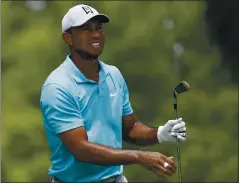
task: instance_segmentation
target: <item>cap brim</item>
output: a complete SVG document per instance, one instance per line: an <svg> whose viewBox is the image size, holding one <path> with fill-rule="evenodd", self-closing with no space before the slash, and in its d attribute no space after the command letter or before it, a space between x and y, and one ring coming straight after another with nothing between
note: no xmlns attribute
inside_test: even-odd
<svg viewBox="0 0 239 183"><path fill-rule="evenodd" d="M108 23L109 21L109 19L107 15L103 14L99 14L97 15L96 15L90 18L88 21L92 19L96 19L100 21L102 23Z"/></svg>

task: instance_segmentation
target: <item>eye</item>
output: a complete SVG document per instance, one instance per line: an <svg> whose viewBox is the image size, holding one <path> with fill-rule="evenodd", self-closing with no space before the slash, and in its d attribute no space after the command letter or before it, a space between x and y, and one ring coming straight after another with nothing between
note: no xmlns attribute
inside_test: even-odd
<svg viewBox="0 0 239 183"><path fill-rule="evenodd" d="M85 26L80 29L83 31L88 31L89 29L89 27L87 26Z"/></svg>
<svg viewBox="0 0 239 183"><path fill-rule="evenodd" d="M103 28L102 24L101 26L100 24L97 28L98 30L102 30Z"/></svg>
<svg viewBox="0 0 239 183"><path fill-rule="evenodd" d="M77 29L81 31L85 31L89 30L89 27L87 25L83 25L83 26L76 27Z"/></svg>

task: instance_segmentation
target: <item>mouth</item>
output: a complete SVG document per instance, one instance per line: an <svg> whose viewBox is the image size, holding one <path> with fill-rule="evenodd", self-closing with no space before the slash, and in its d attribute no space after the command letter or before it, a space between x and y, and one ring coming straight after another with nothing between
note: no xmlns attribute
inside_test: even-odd
<svg viewBox="0 0 239 183"><path fill-rule="evenodd" d="M96 49L100 48L100 43L98 42L94 42L92 43L91 43L90 47L91 45L91 47Z"/></svg>

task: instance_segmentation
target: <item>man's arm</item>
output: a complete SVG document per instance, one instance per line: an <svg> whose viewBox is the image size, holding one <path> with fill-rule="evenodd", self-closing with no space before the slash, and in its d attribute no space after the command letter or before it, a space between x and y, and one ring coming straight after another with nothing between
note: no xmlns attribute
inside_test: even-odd
<svg viewBox="0 0 239 183"><path fill-rule="evenodd" d="M134 114L132 113L133 114L123 116L122 122L123 140L129 143L132 143L138 145L145 146L152 145L166 141L175 141L177 137L180 141L185 141L186 139L186 128L185 123L181 118L174 120L168 120L167 123L157 128L150 127L144 124L137 120Z"/></svg>
<svg viewBox="0 0 239 183"><path fill-rule="evenodd" d="M131 143L144 146L151 145L158 143L162 143L164 141L175 141L177 137L180 140L185 141L186 131L185 122L183 122L181 118L176 120L168 120L167 123L161 126L157 127L150 127L142 123L138 120L137 119L133 112L133 111L129 97L129 93L127 85L122 75L119 76L122 78L123 84L123 113L122 122L123 140L129 143Z"/></svg>
<svg viewBox="0 0 239 183"><path fill-rule="evenodd" d="M81 127L76 129L59 134L60 137L62 141L69 149L73 154L76 159L76 160L95 164L102 165L119 165L136 164L138 160L138 157L139 151L133 150L124 150L112 148L104 145L93 143L88 141L87 134L84 127Z"/></svg>
<svg viewBox="0 0 239 183"><path fill-rule="evenodd" d="M158 128L156 128L150 127L144 124L137 120L136 116L132 113L132 114L124 116L123 117L122 121L123 123L123 140L129 143L133 143L134 144L143 146L152 145L159 143L157 136L157 134Z"/></svg>
<svg viewBox="0 0 239 183"><path fill-rule="evenodd" d="M138 164L152 171L160 177L164 179L166 178L165 174L171 176L176 172L177 167L171 157L167 157L158 152L148 152L133 150L127 150L117 149L102 145L90 142L88 140L87 134L83 126L75 129L64 132L59 135L63 142L73 154L76 160L104 166L126 165L131 164ZM164 167L165 162L167 162L169 166Z"/></svg>

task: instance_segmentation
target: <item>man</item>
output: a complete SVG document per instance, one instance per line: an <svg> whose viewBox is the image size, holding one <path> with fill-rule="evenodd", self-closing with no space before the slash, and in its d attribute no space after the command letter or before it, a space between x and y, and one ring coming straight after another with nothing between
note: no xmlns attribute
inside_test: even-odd
<svg viewBox="0 0 239 183"><path fill-rule="evenodd" d="M123 165L136 164L140 165L152 171L162 178L173 175L176 171L176 165L171 157L167 157L158 152L148 152L137 150L122 150L122 140L131 143L141 145L151 145L175 140L177 138L185 142L186 130L185 121L184 123L181 118L177 120L170 120L164 125L154 128L149 127L140 122L136 117L133 112L129 98L129 92L125 81L119 70L114 66L106 64L98 59L103 50L104 44L104 30L102 24L109 22L108 16L99 13L92 7L85 5L79 5L70 9L64 17L62 21L62 38L71 49L71 53L60 66L49 75L42 88L41 93L40 103L45 129L47 136L50 149L52 153L51 158L52 165L49 169L49 174L52 178L52 182L128 182L123 173Z"/></svg>

